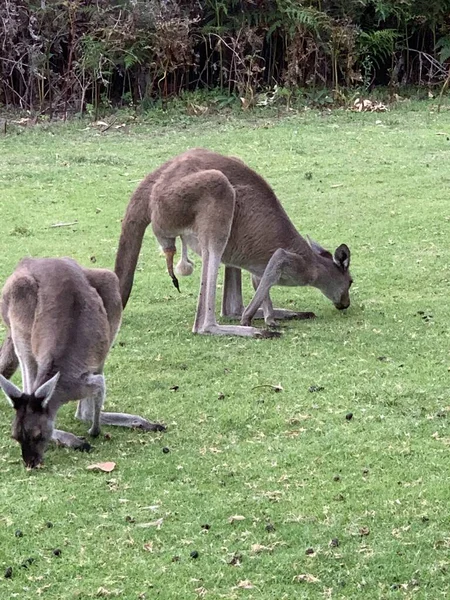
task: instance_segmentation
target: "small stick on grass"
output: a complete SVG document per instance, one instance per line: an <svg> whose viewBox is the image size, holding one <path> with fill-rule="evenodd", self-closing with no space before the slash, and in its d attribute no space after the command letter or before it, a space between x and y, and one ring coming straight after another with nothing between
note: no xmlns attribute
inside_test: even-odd
<svg viewBox="0 0 450 600"><path fill-rule="evenodd" d="M57 223L50 226L50 228L54 228L65 227L73 225L78 224L78 223L77 219L76 221L64 223Z"/></svg>
<svg viewBox="0 0 450 600"><path fill-rule="evenodd" d="M265 387L271 388L273 391L278 392L283 391L284 388L279 384L280 385L264 384L260 384L251 388L252 390L260 388Z"/></svg>

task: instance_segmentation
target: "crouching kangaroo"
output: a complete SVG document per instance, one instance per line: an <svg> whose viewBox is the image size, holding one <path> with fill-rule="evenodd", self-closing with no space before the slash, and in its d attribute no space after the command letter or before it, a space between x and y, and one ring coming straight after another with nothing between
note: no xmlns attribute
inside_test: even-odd
<svg viewBox="0 0 450 600"><path fill-rule="evenodd" d="M182 239L182 257L176 268L178 274L186 275L192 273L192 264L187 255L188 246L202 257L201 283L194 328L194 333L251 336L271 335L251 326L252 319L262 313L267 324L274 325L276 319L295 318L312 318L313 314L273 308L269 289L274 285L317 287L339 310L350 306L349 290L352 280L349 270L350 250L344 243L332 254L311 240L307 242L297 231L268 183L239 159L225 156L203 149L193 149L168 161L144 179L132 196L122 223L122 230L114 269L119 278L122 301L125 308L131 291L138 257L146 227L151 223L155 234L166 255L168 270L177 288L178 284L173 269L176 236ZM215 315L215 304L218 270L221 262L226 265L222 305L222 316L241 319L241 325L218 325ZM249 306L244 310L241 287L241 268L250 272L256 293Z"/></svg>
<svg viewBox="0 0 450 600"><path fill-rule="evenodd" d="M42 463L45 450L51 439L62 445L83 450L90 450L89 444L75 435L53 428L59 407L71 400L79 400L75 417L92 423L89 434L98 437L101 424L136 427L149 431L164 429L162 425L151 423L141 417L127 414L102 412L105 393L104 365L108 352L120 326L122 306L117 277L111 271L100 269L84 269L72 259L37 259L27 258L21 261L4 286L1 299L1 315L7 327L7 337L0 351L0 385L15 412L12 435L20 443L23 459L27 467L36 467ZM12 375L19 363L21 368L23 392L6 378Z"/></svg>

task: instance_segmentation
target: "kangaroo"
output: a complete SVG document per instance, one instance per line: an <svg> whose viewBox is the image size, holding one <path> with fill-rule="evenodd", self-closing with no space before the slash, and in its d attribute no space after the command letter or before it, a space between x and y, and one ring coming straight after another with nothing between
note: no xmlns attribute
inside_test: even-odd
<svg viewBox="0 0 450 600"><path fill-rule="evenodd" d="M145 230L150 223L157 239L166 255L168 271L176 288L179 284L173 269L173 256L176 251L175 240L180 236L182 241L182 257L175 270L179 275L191 274L193 266L187 254L188 247L201 256L202 264L201 283L193 332L201 334L233 335L259 337L272 336L277 332L263 331L251 326L252 320L262 314L268 326L276 325L276 319L313 318L315 314L273 308L269 289L274 285L317 287L339 310L350 306L349 289L353 281L349 271L350 249L344 244L340 245L333 255L311 239L305 240L297 231L268 183L238 158L224 156L205 149L192 149L166 162L143 180L132 196L124 217L115 266L115 271L119 279L123 308L127 304L133 283L134 274ZM241 319L241 325L218 325L215 314L216 285L220 263L226 264L222 304L222 316ZM241 268L250 271L256 292L251 302L244 311L241 286Z"/></svg>
<svg viewBox="0 0 450 600"><path fill-rule="evenodd" d="M55 259L39 259L27 258L22 260L4 285L1 300L1 315L7 327L7 336L0 352L0 385L15 413L11 435L21 446L23 460L26 466L32 468L40 466L47 446L51 439L62 445L86 451L90 451L90 445L81 438L53 427L58 409L70 400L79 400L76 415L78 419L93 423L88 433L94 437L100 435L100 424L136 427L148 431L165 429L162 425L151 423L136 415L102 412L105 395L104 362L121 323L122 307L118 279L113 272L103 269L85 269L69 258ZM23 392L7 379L12 376L19 363L22 375Z"/></svg>

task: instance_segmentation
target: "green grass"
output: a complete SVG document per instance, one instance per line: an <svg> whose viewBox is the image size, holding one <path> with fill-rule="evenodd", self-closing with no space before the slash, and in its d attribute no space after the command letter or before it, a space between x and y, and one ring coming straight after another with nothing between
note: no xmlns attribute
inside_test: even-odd
<svg viewBox="0 0 450 600"><path fill-rule="evenodd" d="M27 473L21 463L19 446L9 438L12 413L4 400L0 416L0 598L154 598L211 599L376 598L447 598L450 590L449 399L450 113L434 114L429 104L412 104L410 108L382 114L306 113L279 120L269 117L194 119L135 125L128 132L112 129L102 135L82 124L40 127L0 137L0 277L3 282L22 256L72 256L85 265L112 267L124 209L139 180L166 159L190 147L201 146L236 155L263 174L273 186L298 229L332 250L344 241L352 249L352 307L343 315L314 289L274 289L275 304L316 312L318 320L285 324L279 340L196 337L191 333L199 279L199 259L193 276L181 280L182 295L174 290L151 232L146 237L132 295L117 342L107 361L108 409L134 412L169 425L166 434L149 434L107 427L112 439L98 438L91 456L53 447L47 452L45 469ZM75 403L60 409L59 427L86 436L87 427L74 419ZM86 471L87 464L112 459L118 466L111 475ZM51 224L78 220L73 227L50 228ZM3 580L3 570L12 565L14 577ZM28 556L36 559L28 569L19 567ZM296 581L296 576L309 574L318 580ZM281 385L284 391L276 393L264 384ZM246 278L246 299L250 298L250 285ZM233 514L245 517L230 524ZM238 587L248 580L253 588Z"/></svg>

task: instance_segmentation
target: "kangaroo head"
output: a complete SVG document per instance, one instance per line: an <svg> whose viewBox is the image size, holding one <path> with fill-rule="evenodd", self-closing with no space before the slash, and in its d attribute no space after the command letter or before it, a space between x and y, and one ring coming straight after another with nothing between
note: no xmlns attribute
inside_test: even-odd
<svg viewBox="0 0 450 600"><path fill-rule="evenodd" d="M40 465L43 461L43 456L48 444L52 437L54 416L49 410L49 402L54 393L59 377L58 373L39 387L36 391L31 394L22 393L20 389L0 374L0 386L5 394L7 399L16 412L12 428L12 436L20 445L24 462L27 467L34 468Z"/></svg>
<svg viewBox="0 0 450 600"><path fill-rule="evenodd" d="M350 260L350 250L346 244L341 244L332 254L308 237L309 244L314 253L322 258L322 263L325 267L325 274L320 277L317 286L327 298L331 300L337 309L341 310L350 307L350 300L349 291L353 281L352 277L349 270Z"/></svg>

